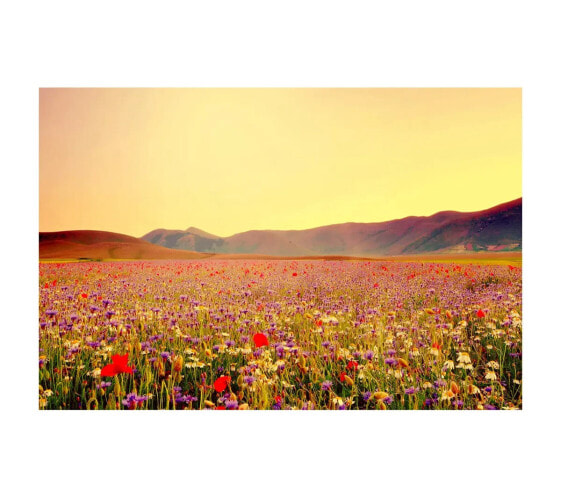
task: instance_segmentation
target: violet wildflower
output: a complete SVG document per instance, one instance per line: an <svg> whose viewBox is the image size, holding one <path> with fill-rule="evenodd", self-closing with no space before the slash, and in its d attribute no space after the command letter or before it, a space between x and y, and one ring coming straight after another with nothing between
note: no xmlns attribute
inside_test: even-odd
<svg viewBox="0 0 561 498"><path fill-rule="evenodd" d="M245 383L251 386L255 381L256 380L254 376L248 375L250 376L245 376L243 380L244 380Z"/></svg>

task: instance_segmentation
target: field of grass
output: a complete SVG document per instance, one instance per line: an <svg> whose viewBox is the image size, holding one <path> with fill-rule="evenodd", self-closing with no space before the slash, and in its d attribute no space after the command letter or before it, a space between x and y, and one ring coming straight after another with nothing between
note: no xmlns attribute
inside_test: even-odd
<svg viewBox="0 0 561 498"><path fill-rule="evenodd" d="M508 264L476 258L440 261L416 261L227 260L46 263L39 264L39 408L44 409L380 409L516 409L522 407L522 282L520 264L512 254Z"/></svg>

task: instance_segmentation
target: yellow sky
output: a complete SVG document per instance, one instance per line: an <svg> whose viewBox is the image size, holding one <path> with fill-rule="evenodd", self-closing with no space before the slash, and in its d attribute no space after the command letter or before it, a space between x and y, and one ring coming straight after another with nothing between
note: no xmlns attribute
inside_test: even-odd
<svg viewBox="0 0 561 498"><path fill-rule="evenodd" d="M40 89L40 190L39 209L40 231L83 229L107 230L140 237L154 228L185 229L191 225L222 236L252 229L299 229L337 223L382 221L413 215L429 215L442 210L470 211L483 209L522 196L521 135L521 89Z"/></svg>

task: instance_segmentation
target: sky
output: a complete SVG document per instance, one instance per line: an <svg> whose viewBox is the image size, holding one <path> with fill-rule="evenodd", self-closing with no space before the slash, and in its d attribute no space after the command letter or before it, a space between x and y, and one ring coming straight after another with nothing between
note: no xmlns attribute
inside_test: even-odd
<svg viewBox="0 0 561 498"><path fill-rule="evenodd" d="M300 229L345 222L378 222L414 215L423 216L445 210L478 211L522 196L522 92L520 88L376 89L345 88L257 89L40 88L39 99L39 231L105 230L139 237L156 228L183 229L193 226L222 237L253 229Z"/></svg>

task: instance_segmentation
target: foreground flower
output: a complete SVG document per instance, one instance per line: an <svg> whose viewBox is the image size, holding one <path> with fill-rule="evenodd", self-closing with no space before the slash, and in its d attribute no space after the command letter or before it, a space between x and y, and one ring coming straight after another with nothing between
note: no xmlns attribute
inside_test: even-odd
<svg viewBox="0 0 561 498"><path fill-rule="evenodd" d="M253 336L253 340L256 346L257 347L268 346L269 344L267 337L263 334L262 333L258 333Z"/></svg>
<svg viewBox="0 0 561 498"><path fill-rule="evenodd" d="M103 376L114 376L121 373L133 373L132 368L127 365L128 361L128 354L123 355L112 355L112 363L107 365L102 368L100 375Z"/></svg>
<svg viewBox="0 0 561 498"><path fill-rule="evenodd" d="M148 399L148 395L140 396L140 397L135 393L130 393L126 395L125 399L122 400L122 404L130 409L134 409L142 406L143 402L147 400Z"/></svg>
<svg viewBox="0 0 561 498"><path fill-rule="evenodd" d="M482 318L485 317L485 312L480 309L477 312L477 316L478 318Z"/></svg>
<svg viewBox="0 0 561 498"><path fill-rule="evenodd" d="M229 384L231 380L231 376L222 376L215 380L215 381L213 385L214 389L218 392L223 392Z"/></svg>
<svg viewBox="0 0 561 498"><path fill-rule="evenodd" d="M383 400L389 397L389 394L386 392L380 391L373 393L374 399L375 397L377 401Z"/></svg>

